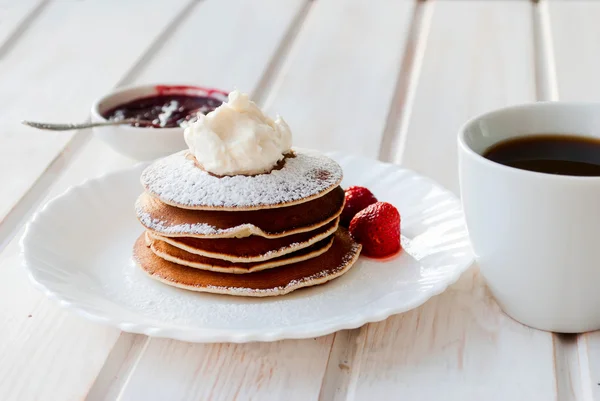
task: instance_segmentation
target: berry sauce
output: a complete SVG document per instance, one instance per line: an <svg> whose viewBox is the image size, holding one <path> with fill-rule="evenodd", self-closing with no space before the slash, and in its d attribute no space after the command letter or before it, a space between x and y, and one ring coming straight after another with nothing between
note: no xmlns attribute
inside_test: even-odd
<svg viewBox="0 0 600 401"><path fill-rule="evenodd" d="M178 127L195 117L198 113L207 114L222 104L222 100L208 96L197 96L177 94L160 94L158 95L141 98L119 105L103 113L103 117L111 121L132 118L141 120L131 125L139 127L170 128Z"/></svg>
<svg viewBox="0 0 600 401"><path fill-rule="evenodd" d="M398 256L403 252L404 249L401 245L398 250L388 255L384 256L370 256L362 254L361 253L361 257L368 258L366 259L376 260L380 262L386 262L396 258Z"/></svg>

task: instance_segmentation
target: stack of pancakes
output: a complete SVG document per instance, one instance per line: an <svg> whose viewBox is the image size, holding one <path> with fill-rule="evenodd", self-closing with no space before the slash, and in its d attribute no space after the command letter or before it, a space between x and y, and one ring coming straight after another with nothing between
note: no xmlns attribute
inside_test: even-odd
<svg viewBox="0 0 600 401"><path fill-rule="evenodd" d="M325 156L304 152L289 154L269 173L251 176L240 175L219 177L205 172L185 150L155 162L143 172L141 180L145 190L136 203L137 218L147 230L134 244L134 258L141 268L152 277L167 284L191 290L245 296L266 296L286 294L296 289L323 283L340 276L354 264L360 252L360 245L353 241L346 230L338 225L344 202L344 191L339 187L343 172L338 164Z"/></svg>

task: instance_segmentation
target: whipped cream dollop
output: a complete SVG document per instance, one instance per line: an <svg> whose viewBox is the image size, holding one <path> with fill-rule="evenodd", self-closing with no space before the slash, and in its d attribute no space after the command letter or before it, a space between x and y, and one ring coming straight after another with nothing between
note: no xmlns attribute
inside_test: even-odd
<svg viewBox="0 0 600 401"><path fill-rule="evenodd" d="M248 95L235 90L229 94L228 101L206 115L199 114L197 121L191 124L185 129L184 138L191 152L198 162L206 171L218 175L258 174L271 171L291 148L291 131L285 121L279 116L274 120L265 115L259 107L249 99Z"/></svg>

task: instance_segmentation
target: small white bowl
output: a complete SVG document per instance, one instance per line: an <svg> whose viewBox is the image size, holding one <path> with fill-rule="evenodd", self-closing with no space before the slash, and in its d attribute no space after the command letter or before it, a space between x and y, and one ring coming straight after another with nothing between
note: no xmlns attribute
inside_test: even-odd
<svg viewBox="0 0 600 401"><path fill-rule="evenodd" d="M159 128L137 127L129 125L118 125L93 128L94 134L104 141L117 152L141 161L151 160L171 154L186 148L183 135L184 129L179 127L173 128ZM187 85L154 85L149 85L120 88L101 98L93 104L91 111L91 121L96 122L108 121L102 114L119 105L136 99L158 95L178 94L183 95L210 96L223 101L227 100L227 92L221 90Z"/></svg>

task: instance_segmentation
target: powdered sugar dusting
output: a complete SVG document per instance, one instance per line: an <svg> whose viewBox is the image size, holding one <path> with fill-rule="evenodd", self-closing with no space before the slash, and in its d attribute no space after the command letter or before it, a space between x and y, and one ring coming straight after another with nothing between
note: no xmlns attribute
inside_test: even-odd
<svg viewBox="0 0 600 401"><path fill-rule="evenodd" d="M166 235L204 235L208 236L213 235L221 235L241 231L248 229L250 230L255 226L248 224L241 225L225 229L220 229L206 223L184 224L172 224L167 221L155 218L152 218L150 214L146 212L136 203L136 213L139 220L143 226L153 231Z"/></svg>
<svg viewBox="0 0 600 401"><path fill-rule="evenodd" d="M335 161L323 155L296 150L296 156L287 158L283 168L255 176L235 176L217 177L207 173L196 166L193 160L187 157L186 150L156 161L143 171L141 181L148 191L165 203L177 206L191 208L244 208L249 209L288 204L312 198L336 187L342 179L342 169Z"/></svg>
<svg viewBox="0 0 600 401"><path fill-rule="evenodd" d="M269 257L273 255L278 255L282 252L292 249L298 250L302 243L296 242L294 242L287 245L281 246L280 248L268 251L261 255L263 257ZM308 244L309 241L304 242Z"/></svg>
<svg viewBox="0 0 600 401"><path fill-rule="evenodd" d="M218 293L225 293L235 295L266 294L285 294L297 289L308 286L323 283L333 279L341 275L353 265L359 253L361 248L359 244L353 243L350 249L343 257L338 266L328 268L305 277L289 281L285 286L281 286L264 289L256 289L241 287L206 286L204 287Z"/></svg>

